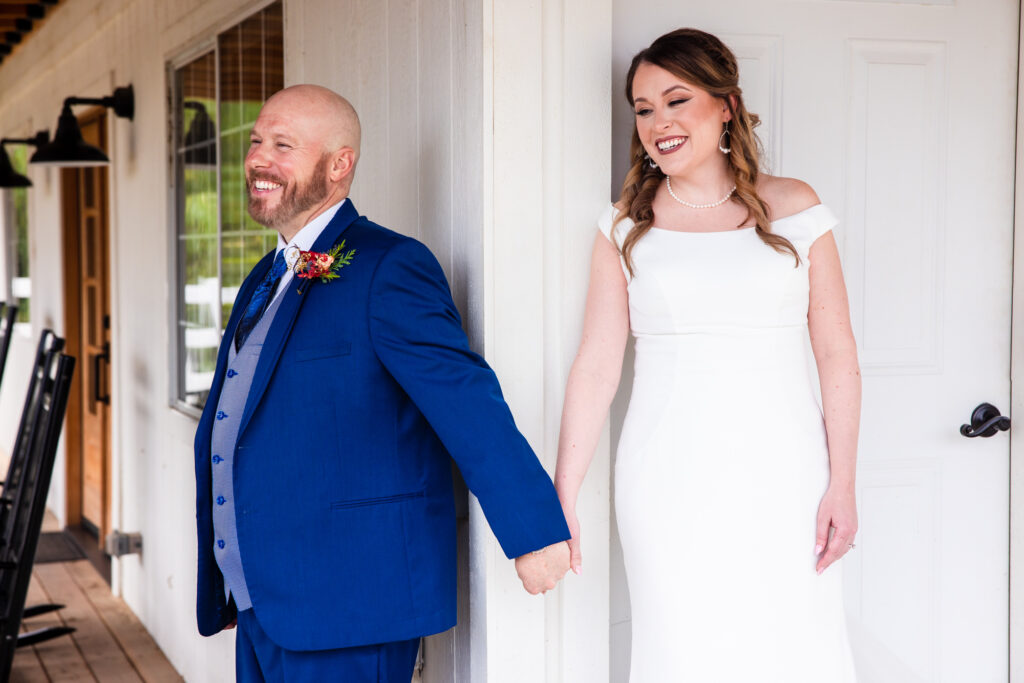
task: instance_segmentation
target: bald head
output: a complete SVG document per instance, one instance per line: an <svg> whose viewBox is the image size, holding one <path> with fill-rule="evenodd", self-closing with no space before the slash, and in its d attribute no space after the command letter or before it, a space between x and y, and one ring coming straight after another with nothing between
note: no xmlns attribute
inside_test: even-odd
<svg viewBox="0 0 1024 683"><path fill-rule="evenodd" d="M343 97L328 88L311 84L300 84L283 89L270 97L264 105L261 114L269 109L275 112L280 111L317 134L324 142L324 151L329 153L344 147L350 147L358 158L360 146L361 130L357 113L351 104Z"/></svg>
<svg viewBox="0 0 1024 683"><path fill-rule="evenodd" d="M297 85L279 91L264 103L250 133L250 146L245 163L250 215L259 223L278 230L287 241L312 219L346 197L351 187L360 146L360 127L358 117L350 103L333 91L317 85Z"/></svg>

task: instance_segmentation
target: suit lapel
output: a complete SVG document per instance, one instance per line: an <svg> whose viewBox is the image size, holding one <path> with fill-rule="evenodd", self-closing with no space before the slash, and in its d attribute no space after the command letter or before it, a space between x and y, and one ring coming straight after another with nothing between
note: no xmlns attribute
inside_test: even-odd
<svg viewBox="0 0 1024 683"><path fill-rule="evenodd" d="M293 278L286 291L281 294L282 300L269 329L261 351L239 428L239 435L243 433L253 413L260 402L276 366L309 288L306 287L301 295L298 291L298 279ZM357 218L358 214L351 200L346 200L314 243L311 251L326 252L337 243L345 229ZM309 283L313 286L325 286L319 283Z"/></svg>

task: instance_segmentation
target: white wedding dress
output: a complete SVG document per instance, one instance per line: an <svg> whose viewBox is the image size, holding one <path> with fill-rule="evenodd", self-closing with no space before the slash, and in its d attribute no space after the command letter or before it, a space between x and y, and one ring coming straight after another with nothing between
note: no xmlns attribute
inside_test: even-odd
<svg viewBox="0 0 1024 683"><path fill-rule="evenodd" d="M818 205L772 223L772 231L788 238L800 253L801 265L762 242L752 228L702 234L652 228L633 248L634 279L627 274L630 322L635 341L635 375L630 404L618 447L615 474L615 505L632 608L631 683L852 683L855 678L843 611L841 562L817 576L814 553L816 510L830 478L824 423L810 379L807 338L808 252L812 243L838 222L826 206ZM615 208L609 208L598 223L604 235L620 243L632 224L627 217L612 229Z"/></svg>

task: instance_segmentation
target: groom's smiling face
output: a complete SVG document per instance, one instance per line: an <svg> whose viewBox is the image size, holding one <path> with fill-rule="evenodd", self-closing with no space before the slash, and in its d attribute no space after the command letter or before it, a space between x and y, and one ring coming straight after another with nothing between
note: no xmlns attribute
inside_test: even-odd
<svg viewBox="0 0 1024 683"><path fill-rule="evenodd" d="M250 135L250 147L245 160L246 181L249 213L261 225L280 230L317 208L329 196L328 179L328 167L330 156L326 149L322 125L311 117L301 105L301 97L274 97L264 105Z"/></svg>

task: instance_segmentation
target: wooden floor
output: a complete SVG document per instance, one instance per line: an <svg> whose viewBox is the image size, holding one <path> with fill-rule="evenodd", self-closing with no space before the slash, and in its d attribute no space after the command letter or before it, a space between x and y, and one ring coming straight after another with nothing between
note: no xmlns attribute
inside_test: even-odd
<svg viewBox="0 0 1024 683"><path fill-rule="evenodd" d="M28 619L22 623L23 632L54 625L67 625L77 628L75 633L18 650L13 665L10 683L43 682L97 681L102 683L125 682L164 682L183 680L171 665L149 634L123 601L113 596L100 575L87 560L35 565L26 605L50 602L64 604L65 608L57 612Z"/></svg>

